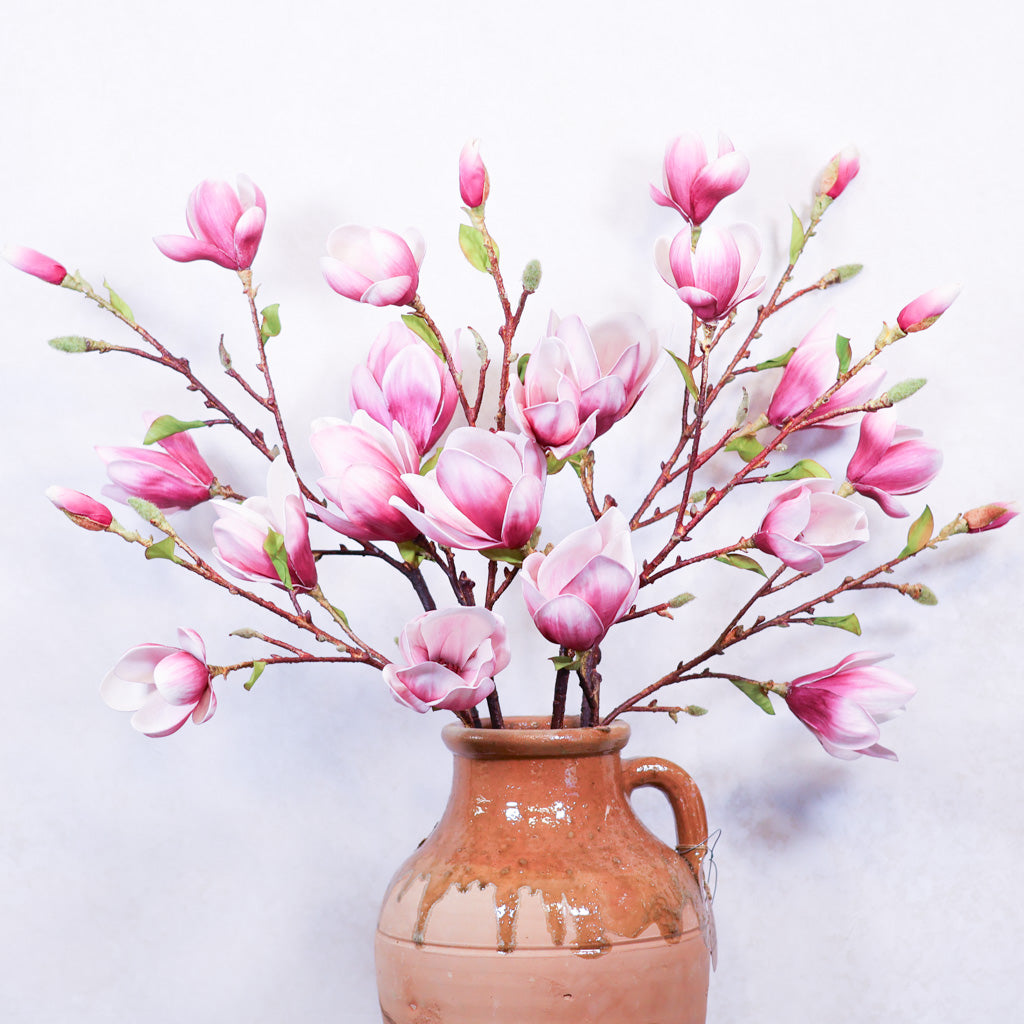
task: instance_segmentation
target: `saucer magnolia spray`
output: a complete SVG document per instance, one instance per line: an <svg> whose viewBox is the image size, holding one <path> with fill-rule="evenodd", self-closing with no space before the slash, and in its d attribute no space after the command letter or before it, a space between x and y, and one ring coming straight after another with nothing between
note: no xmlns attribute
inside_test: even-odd
<svg viewBox="0 0 1024 1024"><path fill-rule="evenodd" d="M378 308L377 336L350 342L355 364L317 372L351 373L350 402L286 423L271 368L276 348L290 342L278 303L258 304L255 275L269 204L252 180L201 182L186 202L187 234L157 235L157 248L174 262L205 262L244 298L240 315L253 332L249 352L217 349L223 376L201 376L107 284L101 292L56 259L20 245L3 250L15 269L85 297L111 315L109 335L55 337L49 344L63 353L114 352L159 364L183 380L181 405L147 416L142 443L96 447L92 489L106 468L108 505L81 491L54 485L46 496L75 526L121 538L144 556L220 589L243 611L252 604L277 626L238 628L215 648L249 644L247 656L227 661L193 627L179 627L176 645L149 638L123 654L102 683L101 697L145 736L158 737L212 722L219 688L271 683L286 665L371 665L380 681L359 699L390 699L417 713L441 712L455 769L451 799L436 829L397 871L382 908L376 944L381 1013L390 1024L568 1021L701 1023L716 936L705 872L710 837L700 792L686 771L660 758L622 758L631 713L659 714L675 722L707 713L683 696L693 680L721 682L721 700L746 699L763 712L790 711L832 757L895 759L884 726L915 694L906 669L884 652L852 649L838 662L814 641L870 631L843 599L870 590L887 618L903 595L927 606L937 599L915 573L920 557L959 536L1001 529L1017 515L1013 502L990 500L937 521L918 496L940 472L941 452L899 407L926 383L920 377L883 384L885 350L936 326L957 297L957 286L936 287L906 303L866 341L845 335L841 287L860 265L814 266L810 243L834 201L848 202L861 164L852 148L833 156L808 202L794 197L787 266L771 267L757 227L731 220L728 200L747 182L750 161L723 135L713 150L691 132L668 142L659 186L649 186L670 234L654 243L651 268L679 298L672 348L635 313L609 310L600 322L537 308L541 263L531 259L513 284L487 218L495 191L477 139L467 143L458 160L459 244L471 268L493 282L501 326L488 338L472 325L487 312L465 310L468 323L441 323L430 313L425 241L416 229L347 224L330 231L320 264L325 282L340 298ZM602 678L602 652L628 644L637 619L684 615L697 565L716 570L734 586L711 634L647 652L651 679ZM600 497L601 467L622 421L652 411L648 387L657 374L672 376L677 430L658 450L635 450L630 490ZM375 589L397 580L388 624L331 598L352 557L371 564ZM524 671L523 649L541 643L550 651L552 699L529 717L505 717L501 698L515 701ZM245 494L232 481L243 474L204 451L207 430L235 432L246 444L266 486ZM652 837L633 816L628 797L640 785L660 788L675 812L675 848ZM743 646L750 637L798 624L810 627L791 663L767 666ZM575 503L549 526L556 473L578 483ZM888 518L909 520L902 548L875 541L875 526ZM210 501L213 520L181 515ZM516 608L533 637L509 629ZM804 458L788 452L798 431ZM732 529L715 510L732 506Z"/></svg>

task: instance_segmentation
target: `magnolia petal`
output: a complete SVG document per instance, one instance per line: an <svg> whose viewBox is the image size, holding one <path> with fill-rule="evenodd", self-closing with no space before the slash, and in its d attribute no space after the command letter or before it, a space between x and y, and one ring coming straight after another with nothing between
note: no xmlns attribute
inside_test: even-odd
<svg viewBox="0 0 1024 1024"><path fill-rule="evenodd" d="M211 243L202 240L179 235L163 235L154 237L153 241L161 252L167 257L179 262L188 262L198 260L208 260L228 269L236 269L234 259Z"/></svg>
<svg viewBox="0 0 1024 1024"><path fill-rule="evenodd" d="M571 594L563 594L542 604L532 616L539 631L548 640L576 651L588 650L603 637L606 628L592 608L583 599Z"/></svg>
<svg viewBox="0 0 1024 1024"><path fill-rule="evenodd" d="M186 651L178 651L165 658L155 667L153 681L161 697L170 704L194 706L210 682L208 667Z"/></svg>
<svg viewBox="0 0 1024 1024"><path fill-rule="evenodd" d="M233 242L237 266L239 270L251 267L263 234L266 216L264 210L258 207L251 207L242 214L235 226Z"/></svg>
<svg viewBox="0 0 1024 1024"><path fill-rule="evenodd" d="M182 727L194 710L191 705L184 708L167 703L155 690L143 706L132 717L131 724L138 731L152 738L157 738L171 735Z"/></svg>

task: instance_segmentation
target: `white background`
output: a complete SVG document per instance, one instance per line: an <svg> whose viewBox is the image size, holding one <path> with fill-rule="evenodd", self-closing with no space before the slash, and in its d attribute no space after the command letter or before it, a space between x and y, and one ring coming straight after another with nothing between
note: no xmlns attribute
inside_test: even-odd
<svg viewBox="0 0 1024 1024"><path fill-rule="evenodd" d="M789 204L805 215L817 173L840 146L857 143L864 168L808 250L805 283L837 263L863 261L868 269L831 298L860 351L907 300L933 286L960 279L964 293L940 324L893 349L889 381L927 375L931 383L900 412L946 452L945 471L926 495L940 523L983 501L1020 496L1019 166L1017 37L991 3L689 3L575 4L393 3L386 5L181 2L171 5L45 3L7 17L0 49L0 243L29 244L120 290L140 320L214 379L219 334L242 362L250 340L237 280L211 264L175 265L158 254L151 235L184 231L183 202L197 180L248 172L266 191L270 216L255 270L266 302L280 301L285 330L270 351L306 473L317 472L301 438L314 415L347 415L347 376L390 313L357 307L327 290L316 263L328 231L340 222L420 227L429 242L419 290L446 332L469 321L492 337L497 318L488 280L465 265L457 248L456 156L466 138L480 136L493 184L488 216L513 282L526 259L541 258L545 279L523 322L522 346L533 344L551 307L589 319L632 309L666 331L686 313L652 269L652 240L681 224L646 198L667 141L683 128L728 133L753 164L747 187L722 205L714 221L752 220L765 238L765 264L777 272L788 241ZM378 902L391 873L438 817L450 767L437 735L443 717L420 718L393 704L372 671L268 671L251 693L221 681L216 718L160 742L139 736L97 697L98 680L130 645L172 640L178 624L198 628L221 665L259 652L227 632L269 622L111 537L77 531L42 498L51 482L97 493L105 479L93 444L138 444L142 411L202 414L171 376L118 356L60 356L44 341L67 332L127 340L79 298L7 269L0 274L6 438L2 532L5 671L0 703L0 1017L16 1023L376 1021L371 942ZM892 666L920 687L908 713L884 730L901 763L832 761L784 708L770 720L727 685L677 695L713 709L705 719L635 721L629 752L671 756L702 784L718 842L720 965L711 987L711 1022L1009 1021L1020 1000L1021 873L1020 521L1003 531L954 541L899 578L927 581L942 603L929 609L887 592L833 607L860 613L865 636L794 628L730 661L733 670L781 680L832 664L854 649L895 650ZM678 584L699 597L676 618L620 627L607 642L605 690L622 696L684 657L755 578L717 565ZM630 419L597 444L599 489L634 493L637 471L661 457L680 383L669 366ZM417 611L413 592L366 566L332 565L329 592L379 646ZM501 683L507 712L543 709L551 671L513 590L505 607L521 646ZM227 468L241 449L213 431L198 438L217 471L251 494L263 483L255 461ZM816 294L788 312L761 345L766 358L791 346L831 300ZM565 477L556 480L545 522L550 540L585 521ZM899 550L905 527L870 509L880 559ZM768 496L755 490L734 530L755 526ZM201 508L180 520L193 537L206 534L213 513ZM637 802L659 829L668 821L656 795ZM853 437L838 441L831 460L840 472Z"/></svg>

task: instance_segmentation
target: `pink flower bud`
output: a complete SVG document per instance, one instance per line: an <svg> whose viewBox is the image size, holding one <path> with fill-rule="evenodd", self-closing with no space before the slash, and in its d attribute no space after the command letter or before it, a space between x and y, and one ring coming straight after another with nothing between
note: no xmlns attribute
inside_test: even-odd
<svg viewBox="0 0 1024 1024"><path fill-rule="evenodd" d="M1018 515L1015 502L998 502L975 508L963 514L969 532L975 533L984 532L1002 527Z"/></svg>
<svg viewBox="0 0 1024 1024"><path fill-rule="evenodd" d="M851 146L847 146L833 157L823 174L816 194L835 199L839 197L852 179L856 176L860 168L860 160L857 150Z"/></svg>
<svg viewBox="0 0 1024 1024"><path fill-rule="evenodd" d="M131 723L134 728L150 737L168 736L181 728L190 716L197 725L209 721L216 709L216 698L212 687L203 639L192 629L178 628L179 647L148 643L133 647L125 653L101 684L101 697L113 710L134 712Z"/></svg>
<svg viewBox="0 0 1024 1024"><path fill-rule="evenodd" d="M738 190L744 184L749 172L749 164L745 156L734 151L731 141L723 134L719 135L718 157L709 161L703 141L696 134L687 132L677 137L667 147L664 160L663 173L664 192L651 185L650 190L651 197L658 205L675 208L692 225L701 225L722 199Z"/></svg>
<svg viewBox="0 0 1024 1024"><path fill-rule="evenodd" d="M624 316L606 321L588 331L578 315L559 320L553 312L548 323L548 336L542 339L529 358L523 381L513 376L508 397L509 414L520 429L561 459L582 450L629 412L647 385L661 355L657 339L637 316Z"/></svg>
<svg viewBox="0 0 1024 1024"><path fill-rule="evenodd" d="M800 572L812 573L820 570L823 566L865 543L869 536L866 512L856 504L831 492L831 481L824 479L808 479L776 496L769 505L766 515L753 539L757 548L778 558L786 565Z"/></svg>
<svg viewBox="0 0 1024 1024"><path fill-rule="evenodd" d="M773 426L780 427L792 418L803 412L835 384L839 362L836 350L837 313L830 309L811 329L798 345L786 366L771 399L767 413L768 420ZM868 365L815 410L814 417L862 404L874 394L884 376L884 370ZM815 426L834 429L855 424L862 414L856 412L831 418Z"/></svg>
<svg viewBox="0 0 1024 1024"><path fill-rule="evenodd" d="M267 496L250 497L240 504L219 500L212 501L219 517L212 527L215 543L214 552L235 577L250 581L268 580L281 587L285 585L278 570L266 549L266 543L272 531L283 538L288 575L295 590L309 591L317 584L317 572L308 537L308 521L296 478L284 456L280 454L271 465L267 477Z"/></svg>
<svg viewBox="0 0 1024 1024"><path fill-rule="evenodd" d="M895 410L887 409L867 414L861 421L859 443L847 469L847 478L857 492L876 501L887 515L899 518L907 516L909 511L892 496L919 492L935 478L942 464L942 455L938 450L914 439L922 435L920 431L898 425Z"/></svg>
<svg viewBox="0 0 1024 1024"><path fill-rule="evenodd" d="M461 197L466 206L473 208L481 206L489 195L489 180L486 168L479 154L479 140L474 139L466 143L460 155L459 164L459 180Z"/></svg>
<svg viewBox="0 0 1024 1024"><path fill-rule="evenodd" d="M372 420L365 411L357 410L349 424L340 419L322 418L313 423L311 445L325 473L318 483L328 500L341 511L338 515L328 509L318 510L318 514L327 525L345 535L358 540L388 540L396 542L411 540L421 531L389 501L395 497L415 505L412 493L403 481L403 473L417 474L420 466L419 454L408 432L397 422L392 423L390 429Z"/></svg>
<svg viewBox="0 0 1024 1024"><path fill-rule="evenodd" d="M535 551L524 560L522 574L524 600L537 628L546 639L576 651L585 651L601 641L611 626L629 610L638 592L639 578L630 540L629 526L622 513L613 506L596 523L570 534L546 555Z"/></svg>
<svg viewBox="0 0 1024 1024"><path fill-rule="evenodd" d="M398 640L404 665L392 664L384 666L383 675L396 701L421 713L440 708L455 711L469 710L494 691L494 676L509 664L510 655L506 625L500 616L480 607L459 607L426 612L409 622Z"/></svg>
<svg viewBox="0 0 1024 1024"><path fill-rule="evenodd" d="M60 285L68 274L66 268L51 258L31 248L16 246L6 246L0 254L9 263L17 269L55 285Z"/></svg>
<svg viewBox="0 0 1024 1024"><path fill-rule="evenodd" d="M321 268L325 279L332 289L350 299L378 306L410 304L417 293L419 268L425 253L424 241L419 233L411 229L407 230L405 238L387 229L345 225L333 230L327 241L328 256L321 258Z"/></svg>
<svg viewBox="0 0 1024 1024"><path fill-rule="evenodd" d="M266 205L263 193L247 176L239 174L237 191L226 181L206 179L190 193L186 208L186 219L192 237L177 235L161 235L153 239L163 255L180 262L207 260L227 269L242 270L251 267L261 240L266 218Z"/></svg>
<svg viewBox="0 0 1024 1024"><path fill-rule="evenodd" d="M363 410L376 421L388 429L395 421L408 431L421 455L431 450L450 422L458 402L457 390L450 370L413 331L401 323L391 323L382 330L371 347L366 364L355 368L351 379L350 402L353 410Z"/></svg>
<svg viewBox="0 0 1024 1024"><path fill-rule="evenodd" d="M873 666L892 655L863 652L849 656L833 667L795 679L789 684L786 698L789 708L815 735L828 754L846 761L864 755L896 760L894 753L878 744L879 725L896 715L916 692L913 686L897 674Z"/></svg>
<svg viewBox="0 0 1024 1024"><path fill-rule="evenodd" d="M546 461L542 448L530 438L505 432L492 433L481 428L465 427L454 430L439 455L436 467L423 477L413 473L403 474L402 479L423 511L396 496L390 502L430 539L454 548L477 550L492 548L521 548L530 538L540 518L546 475Z"/></svg>
<svg viewBox="0 0 1024 1024"><path fill-rule="evenodd" d="M901 330L908 334L928 328L948 309L960 292L960 285L955 284L936 288L923 294L903 308L898 315L897 322Z"/></svg>
<svg viewBox="0 0 1024 1024"><path fill-rule="evenodd" d="M47 498L73 522L85 529L96 531L105 531L113 521L112 513L105 505L80 492L55 485L48 488L45 493Z"/></svg>
<svg viewBox="0 0 1024 1024"><path fill-rule="evenodd" d="M157 442L164 452L152 448L116 447L96 447L96 452L105 463L112 485L104 488L103 493L117 501L126 502L129 496L140 497L168 513L191 508L209 499L214 476L210 468L200 454L195 443L186 431L169 436Z"/></svg>
<svg viewBox="0 0 1024 1024"><path fill-rule="evenodd" d="M691 233L687 230L681 231L671 242L666 238L658 239L655 250L655 262L662 277L703 322L709 323L722 319L740 303L760 293L766 280L763 276L749 281L761 252L760 240L750 225L739 224L728 230L709 228L703 229L695 251L691 251Z"/></svg>

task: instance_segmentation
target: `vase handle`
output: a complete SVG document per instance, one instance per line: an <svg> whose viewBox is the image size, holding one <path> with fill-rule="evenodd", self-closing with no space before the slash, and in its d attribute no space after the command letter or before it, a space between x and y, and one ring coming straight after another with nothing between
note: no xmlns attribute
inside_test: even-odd
<svg viewBox="0 0 1024 1024"><path fill-rule="evenodd" d="M668 760L655 757L641 757L623 760L622 765L624 787L627 795L639 787L650 786L662 791L669 801L676 823L677 852L684 857L698 883L702 882L702 861L708 849L708 833L705 806L697 785L685 770Z"/></svg>

